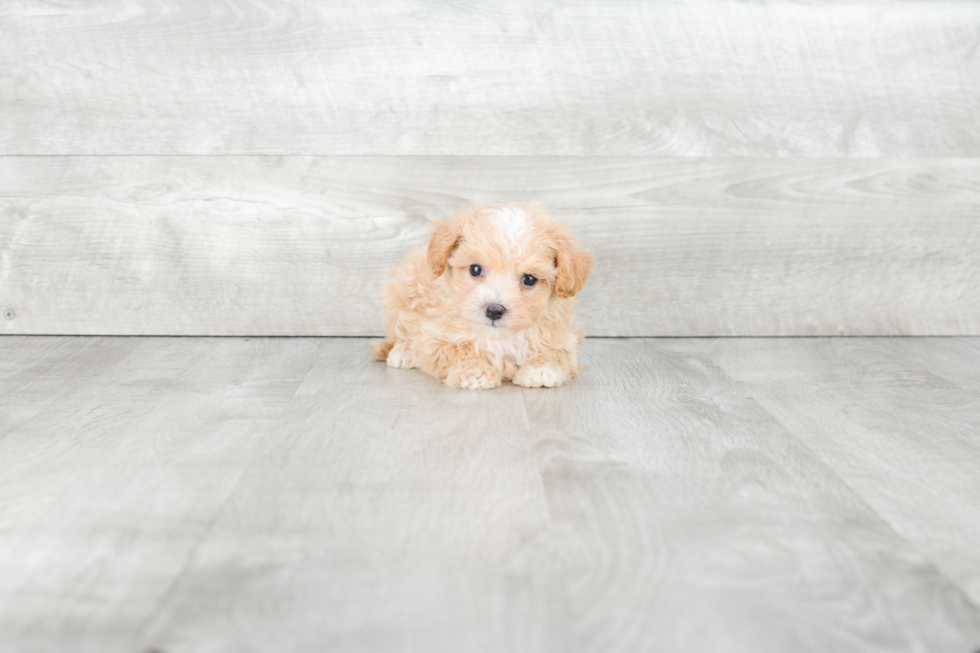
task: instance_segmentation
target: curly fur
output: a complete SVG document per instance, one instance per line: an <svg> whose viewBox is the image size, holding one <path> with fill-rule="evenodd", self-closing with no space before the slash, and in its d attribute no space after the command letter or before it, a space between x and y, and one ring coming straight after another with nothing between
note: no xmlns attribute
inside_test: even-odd
<svg viewBox="0 0 980 653"><path fill-rule="evenodd" d="M568 233L566 225L553 221L542 208L532 205L493 206L461 208L450 220L435 222L428 247L411 252L402 268L395 270L383 294L386 340L370 344L372 356L396 368L418 368L454 388L483 389L497 387L504 379L526 387L558 386L578 374L577 346L581 341L581 332L572 329L575 298L595 264L591 253L581 248ZM507 308L503 316L493 321L486 310L491 303ZM533 275L538 281L531 287L522 283L525 274ZM470 272L472 265L479 265L483 272L476 278Z"/></svg>

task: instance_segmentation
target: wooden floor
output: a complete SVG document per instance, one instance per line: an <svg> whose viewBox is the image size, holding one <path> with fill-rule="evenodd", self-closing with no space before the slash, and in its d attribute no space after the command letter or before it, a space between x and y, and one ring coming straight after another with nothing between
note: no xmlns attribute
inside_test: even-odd
<svg viewBox="0 0 980 653"><path fill-rule="evenodd" d="M369 359L365 338L112 338L4 336L0 349L0 650L124 652L363 651L934 651L974 653L980 641L980 339L589 339L583 347L584 372L576 382L556 390L452 391L415 371L392 370Z"/></svg>
<svg viewBox="0 0 980 653"><path fill-rule="evenodd" d="M17 0L0 6L0 653L425 653L980 652L980 2L837 0L598 2L586 0L312 2L308 0ZM462 204L542 202L596 255L598 265L580 296L579 318L588 335L581 379L555 390L452 391L429 377L372 362L363 336L378 333L385 272L426 241L432 224Z"/></svg>

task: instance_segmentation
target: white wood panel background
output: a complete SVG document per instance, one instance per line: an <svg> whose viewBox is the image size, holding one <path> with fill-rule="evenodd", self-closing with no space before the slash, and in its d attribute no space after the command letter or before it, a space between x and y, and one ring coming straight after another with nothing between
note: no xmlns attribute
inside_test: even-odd
<svg viewBox="0 0 980 653"><path fill-rule="evenodd" d="M735 0L680 2L592 2L585 0L511 0L489 3L400 0L321 2L309 0L99 0L80 2L20 0L0 4L0 153L12 154L335 154L783 156L976 156L980 150L979 5L969 1L746 2Z"/></svg>
<svg viewBox="0 0 980 653"><path fill-rule="evenodd" d="M580 296L579 320L588 335L948 335L980 333L980 169L979 160L813 160L495 157L4 157L0 161L0 311L13 310L14 319L0 319L2 333L245 335L377 335L381 327L380 291L388 272L411 248L425 244L430 222L466 202L539 200L569 222L582 242L596 250L598 268Z"/></svg>
<svg viewBox="0 0 980 653"><path fill-rule="evenodd" d="M427 223L466 202L539 201L554 208L597 253L600 267L582 295L581 321L590 335L980 335L980 173L980 2L561 2L546 0L492 4L390 0L369 3L268 0L100 0L82 3L20 0L0 4L0 316L0 333L354 335L379 334L379 291L389 267L425 238Z"/></svg>

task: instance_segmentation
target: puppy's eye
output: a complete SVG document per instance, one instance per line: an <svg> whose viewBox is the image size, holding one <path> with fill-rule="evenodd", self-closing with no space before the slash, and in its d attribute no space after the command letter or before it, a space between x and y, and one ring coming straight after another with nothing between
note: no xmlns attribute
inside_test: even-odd
<svg viewBox="0 0 980 653"><path fill-rule="evenodd" d="M537 278L530 274L525 274L522 278L522 284L527 287L531 287L535 285L537 281Z"/></svg>
<svg viewBox="0 0 980 653"><path fill-rule="evenodd" d="M478 277L482 275L483 271L480 265L475 264L470 266L469 271L472 277Z"/></svg>

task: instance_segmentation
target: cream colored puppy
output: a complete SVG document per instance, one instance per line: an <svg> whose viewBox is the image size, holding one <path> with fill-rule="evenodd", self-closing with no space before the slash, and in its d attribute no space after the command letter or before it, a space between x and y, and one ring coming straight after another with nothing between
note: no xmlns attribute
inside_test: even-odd
<svg viewBox="0 0 980 653"><path fill-rule="evenodd" d="M580 369L576 356L582 333L572 329L575 295L582 287L594 264L593 256L570 237L564 224L553 221L542 208L532 205L491 206L459 209L451 220L435 222L427 250L420 249L410 253L403 268L395 270L384 292L385 341L370 344L373 356L396 368L418 368L455 388L482 389L497 387L505 379L526 387L555 387L576 375Z"/></svg>

